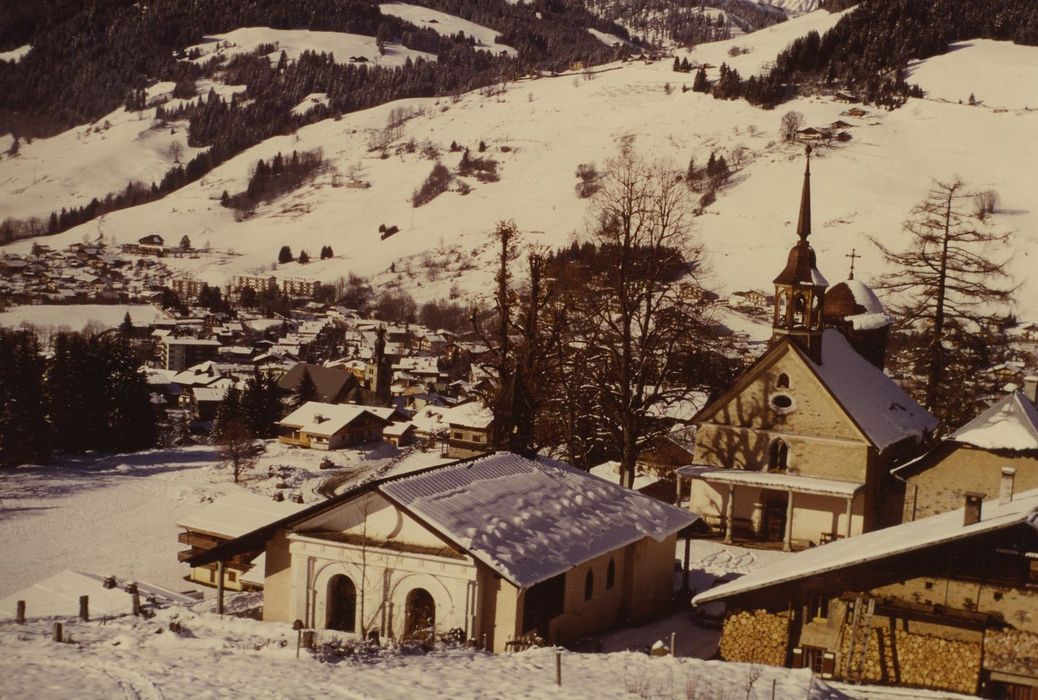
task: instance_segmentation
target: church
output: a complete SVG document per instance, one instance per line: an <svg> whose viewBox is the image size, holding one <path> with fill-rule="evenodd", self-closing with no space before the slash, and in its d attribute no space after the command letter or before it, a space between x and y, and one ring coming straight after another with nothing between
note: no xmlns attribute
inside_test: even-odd
<svg viewBox="0 0 1038 700"><path fill-rule="evenodd" d="M689 484L689 508L731 543L780 543L786 551L853 536L900 521L900 499L890 470L919 454L931 440L939 422L882 371L890 321L873 291L852 277L832 287L818 269L811 241L810 153L808 149L795 243L774 283L773 334L767 350L730 387L695 416L694 463L678 470L679 479Z"/></svg>

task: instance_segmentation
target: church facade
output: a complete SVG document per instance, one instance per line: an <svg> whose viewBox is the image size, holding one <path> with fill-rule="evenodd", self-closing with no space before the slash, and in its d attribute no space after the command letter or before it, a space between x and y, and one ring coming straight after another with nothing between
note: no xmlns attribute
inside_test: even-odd
<svg viewBox="0 0 1038 700"><path fill-rule="evenodd" d="M690 481L689 507L730 541L781 542L786 550L853 536L901 520L895 506L888 509L891 468L918 453L937 427L937 421L881 371L889 321L875 297L861 282L852 279L831 288L817 267L815 253L811 246L810 153L804 179L796 242L776 280L772 340L767 350L731 387L697 414L694 463L678 470L679 476Z"/></svg>

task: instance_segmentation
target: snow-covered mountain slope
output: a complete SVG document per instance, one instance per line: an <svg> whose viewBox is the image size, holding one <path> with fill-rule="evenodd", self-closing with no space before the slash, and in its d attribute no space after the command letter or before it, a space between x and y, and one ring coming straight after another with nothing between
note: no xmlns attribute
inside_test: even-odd
<svg viewBox="0 0 1038 700"><path fill-rule="evenodd" d="M819 5L819 0L763 0L762 4L772 5L781 9L792 15L801 14L815 11Z"/></svg>
<svg viewBox="0 0 1038 700"><path fill-rule="evenodd" d="M216 56L230 57L237 54L251 52L262 45L274 44L278 48L270 54L271 62L276 62L283 50L288 59L295 59L305 50L334 54L337 63L348 63L352 57L363 57L370 63L390 67L403 65L408 58L415 60L420 57L426 60L436 61L435 55L409 49L397 44L386 44L385 55L379 53L375 37L346 33L322 31L274 29L266 27L248 27L206 37L205 43L188 48L188 52L197 49L201 55L193 60L202 63Z"/></svg>
<svg viewBox="0 0 1038 700"><path fill-rule="evenodd" d="M671 161L682 172L693 157L701 167L713 151L740 167L732 182L694 223L694 236L706 246L714 270L711 281L721 291L768 287L793 242L802 170L802 146L778 143L777 130L781 114L790 109L804 113L807 124L821 126L842 119L851 123L849 143L817 149L813 173L815 244L821 269L833 283L847 275L846 255L856 248L858 277L870 279L885 269L868 235L896 248L905 240L901 225L910 208L924 196L933 179L961 175L973 188L998 190L1002 202L994 224L1014 232L1011 269L1022 286L1017 296L1023 318L1038 318L1038 294L1028 277L1038 253L1038 210L1031 172L1038 149L1032 136L1038 128L1038 110L999 111L933 99L913 100L896 112L871 111L862 119L840 116L850 106L824 98L800 99L771 112L681 89L693 76L673 72L668 61L607 65L590 76L579 74L509 83L499 96L471 93L458 99L417 99L394 103L318 123L258 145L161 201L107 215L101 227L108 239L125 242L153 232L175 241L183 234L236 253L231 257L171 260L183 273L222 283L234 274L260 271L333 280L352 272L375 276L379 285L399 285L420 300L449 294L479 295L489 288L490 232L499 219L514 218L530 244L563 245L584 230L588 203L574 194L576 166L594 161L600 169L622 140L631 140L639 153ZM335 187L347 178L326 172L306 187L258 209L254 217L238 223L219 203L220 193L244 191L251 165L276 153L319 148L341 174L357 174L370 188ZM914 72L940 88L939 96L977 92L978 100L1023 78L1002 76L994 54L1023 51L1038 57L1038 49L972 41L952 54L923 62ZM832 26L840 16L818 11L735 40L696 47L689 60L736 66L744 77L763 68L793 37ZM420 154L423 141L439 147L443 163L454 170L462 154L447 152L452 140L475 151L481 139L499 165L500 182L482 183L470 178L471 193L448 192L417 209L408 200L434 165ZM414 153L391 147L386 158L368 150L371 133L384 128L390 111L403 106L425 111L407 122L395 146L414 138L420 146ZM326 261L272 266L282 244L313 253L330 244L337 256ZM929 67L952 58L991 68L983 89L966 72ZM97 233L96 221L49 239L60 246ZM1038 84L1038 62L1022 67L1031 85ZM398 234L380 241L378 226L399 226ZM750 51L734 58L727 55L733 43ZM23 240L10 248L24 252L32 244Z"/></svg>
<svg viewBox="0 0 1038 700"><path fill-rule="evenodd" d="M981 106L997 109L1038 109L1038 71L1035 66L1038 55L1034 47L1018 45L1003 41L977 39L952 44L946 54L937 56L915 65L910 71L908 80L923 88L929 98L967 103L972 93Z"/></svg>
<svg viewBox="0 0 1038 700"><path fill-rule="evenodd" d="M449 14L416 5L395 3L379 4L379 10L384 15L396 16L418 27L430 28L442 35L452 35L461 32L476 39L479 48L484 48L495 53L505 53L511 56L519 55L514 47L496 43L497 31Z"/></svg>

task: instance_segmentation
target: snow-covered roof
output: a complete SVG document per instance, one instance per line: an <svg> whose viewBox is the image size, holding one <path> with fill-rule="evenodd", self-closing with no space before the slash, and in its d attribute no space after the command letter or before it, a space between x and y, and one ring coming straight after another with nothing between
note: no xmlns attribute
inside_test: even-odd
<svg viewBox="0 0 1038 700"><path fill-rule="evenodd" d="M980 522L964 526L964 508L853 537L839 540L795 554L722 585L695 596L692 602L696 605L804 578L817 576L847 567L874 561L1026 523L1038 530L1038 488L1017 495L1007 505L995 501L983 502Z"/></svg>
<svg viewBox="0 0 1038 700"><path fill-rule="evenodd" d="M132 608L131 595L125 590L126 582L119 580L114 588L105 588L103 584L105 576L70 570L64 570L0 600L0 619L15 619L17 601L26 601L26 617L71 617L79 614L79 597L86 594L89 598L89 611L92 616L128 614ZM197 602L192 598L152 584L137 582L138 589L143 596L153 596L165 602L188 604Z"/></svg>
<svg viewBox="0 0 1038 700"><path fill-rule="evenodd" d="M647 537L660 541L697 520L699 516L564 465L535 461L510 453L499 453L382 483L378 489L451 539L507 579L523 589L569 570L574 566Z"/></svg>
<svg viewBox="0 0 1038 700"><path fill-rule="evenodd" d="M1017 392L1003 398L978 416L951 434L947 439L952 441L969 444L983 449L1026 450L1038 450L1038 409L1023 395Z"/></svg>
<svg viewBox="0 0 1038 700"><path fill-rule="evenodd" d="M285 501L275 501L268 497L242 490L238 490L218 498L191 511L178 520L177 527L232 538L240 536L304 509L306 505Z"/></svg>
<svg viewBox="0 0 1038 700"><path fill-rule="evenodd" d="M280 421L281 425L295 428L302 432L314 435L330 437L364 414L388 421L375 413L371 407L348 404L331 404L310 401L298 408Z"/></svg>
<svg viewBox="0 0 1038 700"><path fill-rule="evenodd" d="M620 462L613 460L609 460L591 468L590 473L594 476L615 483L619 483L620 466ZM650 471L636 474L632 487L634 490L639 491L660 481L662 477Z"/></svg>
<svg viewBox="0 0 1038 700"><path fill-rule="evenodd" d="M203 402L216 402L223 401L230 386L218 386L216 387L197 387L193 389L193 395L196 401Z"/></svg>
<svg viewBox="0 0 1038 700"><path fill-rule="evenodd" d="M709 482L743 485L805 493L849 497L854 496L865 484L858 482L823 479L792 474L708 467L691 465L679 468L676 472L683 477L700 478Z"/></svg>
<svg viewBox="0 0 1038 700"><path fill-rule="evenodd" d="M889 377L856 352L837 329L825 329L823 336L820 365L803 352L803 356L832 394L874 445L881 450L907 437L921 438L924 434L936 429L939 421L917 403Z"/></svg>
<svg viewBox="0 0 1038 700"><path fill-rule="evenodd" d="M444 417L449 424L473 428L485 428L489 426L493 420L493 415L491 410L480 401L474 401L459 405L449 410Z"/></svg>
<svg viewBox="0 0 1038 700"><path fill-rule="evenodd" d="M399 437L405 434L409 430L414 430L414 424L410 422L401 422L399 423L394 423L384 428L383 433L385 436L394 437Z"/></svg>

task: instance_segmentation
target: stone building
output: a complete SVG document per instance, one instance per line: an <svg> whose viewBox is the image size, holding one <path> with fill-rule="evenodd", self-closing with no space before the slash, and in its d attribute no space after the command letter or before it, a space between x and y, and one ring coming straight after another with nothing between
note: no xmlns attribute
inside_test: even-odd
<svg viewBox="0 0 1038 700"><path fill-rule="evenodd" d="M790 252L785 267L776 278L772 341L763 355L740 376L734 385L697 414L693 464L677 469L678 478L690 481L689 509L701 515L709 526L722 530L728 543L737 537L759 542L782 542L785 550L854 535L900 521L900 501L889 469L918 454L939 423L881 371L883 350L869 328L865 338L849 339L839 328L855 328L855 319L865 315L869 325L882 330L886 318L871 292L860 283L846 282L831 298L808 239L811 233L810 165L805 172L798 227L798 240ZM827 316L826 302L838 299L840 308ZM861 306L855 291L872 298ZM872 358L860 354L863 346L874 349Z"/></svg>
<svg viewBox="0 0 1038 700"><path fill-rule="evenodd" d="M807 550L693 597L693 605L726 604L719 654L723 660L810 668L823 678L944 690L996 698L1038 698L1038 560L1038 489L1013 496L1011 483L1004 483L999 499L983 502L978 494L966 494L963 508Z"/></svg>
<svg viewBox="0 0 1038 700"><path fill-rule="evenodd" d="M986 497L996 496L1003 473L1014 477L1017 490L1038 489L1038 408L1035 404L1035 388L1038 378L1027 379L1025 393L1016 392L1007 396L942 440L928 453L894 470L893 475L905 482L903 520L907 522L959 507L966 492L980 492Z"/></svg>
<svg viewBox="0 0 1038 700"><path fill-rule="evenodd" d="M264 620L286 622L297 620L328 635L427 638L452 631L497 653L521 645L535 636L556 643L569 643L620 624L645 620L670 608L676 541L697 520L696 516L564 465L540 462L509 453L498 453L372 482L246 534L187 560L194 567L234 558L241 552L265 550Z"/></svg>

